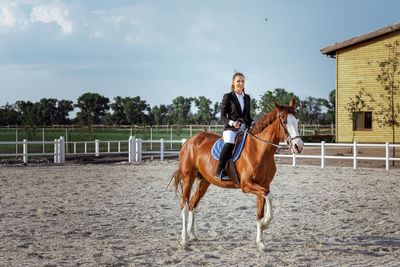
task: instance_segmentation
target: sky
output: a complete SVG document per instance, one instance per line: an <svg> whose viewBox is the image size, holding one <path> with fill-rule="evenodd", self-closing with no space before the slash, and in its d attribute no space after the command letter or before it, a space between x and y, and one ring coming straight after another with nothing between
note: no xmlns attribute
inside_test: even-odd
<svg viewBox="0 0 400 267"><path fill-rule="evenodd" d="M231 79L235 71L243 72L246 77L246 93L258 100L265 91L283 88L302 98L310 96L328 98L329 92L335 88L335 60L319 53L321 48L400 22L400 0L338 0L334 1L312 0L251 0L247 1L227 0L204 0L200 1L172 0L149 0L145 1L127 0L74 0L0 0L0 106L20 100L37 102L42 98L68 99L75 102L80 95L87 92L98 93L112 100L115 96L128 97L139 96L151 106L171 103L177 96L194 97L205 96L214 102L222 100L223 94L230 91Z"/></svg>

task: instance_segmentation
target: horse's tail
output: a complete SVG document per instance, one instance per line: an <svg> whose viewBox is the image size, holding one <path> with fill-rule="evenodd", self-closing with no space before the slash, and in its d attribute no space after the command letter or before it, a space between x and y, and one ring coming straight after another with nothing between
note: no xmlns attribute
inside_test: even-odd
<svg viewBox="0 0 400 267"><path fill-rule="evenodd" d="M173 180L173 184L175 188L175 192L177 196L179 191L179 186L181 183L181 178L179 168L174 172L175 173L171 175L169 183L168 182L167 189Z"/></svg>

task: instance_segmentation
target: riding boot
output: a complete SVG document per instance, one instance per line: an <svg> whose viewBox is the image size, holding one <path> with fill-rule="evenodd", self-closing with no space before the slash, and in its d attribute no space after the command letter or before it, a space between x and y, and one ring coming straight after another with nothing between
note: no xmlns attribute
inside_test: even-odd
<svg viewBox="0 0 400 267"><path fill-rule="evenodd" d="M220 179L223 181L228 181L230 180L225 170L225 167L227 162L232 156L232 152L234 148L234 144L230 143L225 143L221 151L219 160L218 167L216 172L215 177Z"/></svg>

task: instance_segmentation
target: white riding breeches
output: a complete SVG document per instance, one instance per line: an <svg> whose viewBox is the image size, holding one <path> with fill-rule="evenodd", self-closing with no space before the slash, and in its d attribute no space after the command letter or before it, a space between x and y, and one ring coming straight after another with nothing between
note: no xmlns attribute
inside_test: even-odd
<svg viewBox="0 0 400 267"><path fill-rule="evenodd" d="M240 132L240 130L232 131L234 130L226 130L224 131L223 132L223 139L225 143L229 143L233 144L235 143L235 139L236 137Z"/></svg>

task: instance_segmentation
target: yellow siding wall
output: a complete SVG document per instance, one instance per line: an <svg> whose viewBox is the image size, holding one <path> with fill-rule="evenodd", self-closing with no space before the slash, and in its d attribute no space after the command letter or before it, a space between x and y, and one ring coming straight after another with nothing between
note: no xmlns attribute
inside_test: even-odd
<svg viewBox="0 0 400 267"><path fill-rule="evenodd" d="M358 94L360 89L364 88L367 92L372 94L377 102L381 102L380 96L384 91L381 84L376 80L377 76L380 72L379 62L386 60L388 57L388 48L384 45L395 42L396 40L400 42L400 33L397 34L378 38L337 51L337 69L336 92L337 96L336 105L336 142L352 142L353 134L352 122L345 107L350 102L350 98ZM355 136L354 141L366 143L377 143L388 142L392 143L392 128L386 127L380 128L377 123L373 121L372 131L355 131ZM395 127L396 137L396 143L400 142L400 127ZM396 96L395 103L400 103L400 95ZM375 109L378 103L369 103ZM374 110L364 110L373 112L373 120L376 115L374 114Z"/></svg>

